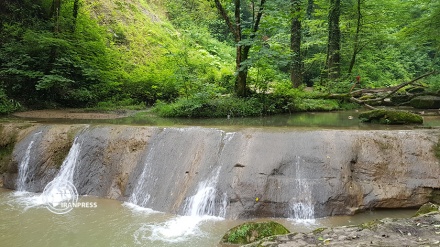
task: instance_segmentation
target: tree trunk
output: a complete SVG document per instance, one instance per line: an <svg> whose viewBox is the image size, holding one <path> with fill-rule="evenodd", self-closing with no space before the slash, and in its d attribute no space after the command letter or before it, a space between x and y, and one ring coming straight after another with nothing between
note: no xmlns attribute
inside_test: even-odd
<svg viewBox="0 0 440 247"><path fill-rule="evenodd" d="M362 19L361 12L361 0L357 0L357 21L356 30L354 38L354 43L353 52L349 66L348 73L349 74L351 74L355 64L357 54L358 54L360 50L359 47L359 36L361 24L361 17Z"/></svg>
<svg viewBox="0 0 440 247"><path fill-rule="evenodd" d="M310 20L312 19L314 10L314 0L308 0L306 14L307 19Z"/></svg>
<svg viewBox="0 0 440 247"><path fill-rule="evenodd" d="M239 43L242 39L241 24L241 7L240 0L235 0L234 5L235 3L235 26L236 24L235 30L236 35L235 39L236 43L236 68L237 74L235 82L235 91L238 97L245 97L246 95L247 72L246 68L241 68L241 63L245 60L243 56L243 46Z"/></svg>
<svg viewBox="0 0 440 247"><path fill-rule="evenodd" d="M340 75L340 38L341 34L339 25L340 11L340 0L330 0L330 4L328 20L328 42L327 59L328 79L338 79Z"/></svg>
<svg viewBox="0 0 440 247"><path fill-rule="evenodd" d="M303 80L302 75L302 68L301 45L301 23L300 19L301 7L301 0L292 0L292 9L291 32L291 42L290 46L292 54L292 61L290 79L291 77L292 86L297 89L302 83Z"/></svg>
<svg viewBox="0 0 440 247"><path fill-rule="evenodd" d="M74 0L73 10L72 14L73 18L73 22L72 31L74 32L76 28L76 24L79 10L79 0Z"/></svg>
<svg viewBox="0 0 440 247"><path fill-rule="evenodd" d="M52 2L51 13L52 18L53 16L54 22L54 32L55 34L59 33L59 21L61 6L61 0L53 0Z"/></svg>
<svg viewBox="0 0 440 247"><path fill-rule="evenodd" d="M217 9L229 28L230 32L234 35L234 39L236 43L236 72L237 74L235 84L235 91L238 97L247 97L247 83L248 65L243 65L242 63L247 60L251 46L252 45L244 45L240 44L243 38L242 36L241 17L241 0L234 0L234 23L232 22L223 6L219 0L214 0ZM256 18L254 15L254 21L250 37L251 40L254 39L259 28L259 26L263 13L263 8L266 0L261 0Z"/></svg>

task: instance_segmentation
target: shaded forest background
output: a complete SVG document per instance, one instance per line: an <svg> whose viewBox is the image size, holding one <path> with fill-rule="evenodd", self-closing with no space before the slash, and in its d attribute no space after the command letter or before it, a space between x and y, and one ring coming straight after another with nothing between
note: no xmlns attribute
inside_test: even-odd
<svg viewBox="0 0 440 247"><path fill-rule="evenodd" d="M328 99L330 93L348 93L358 77L362 88L390 87L409 80L427 72L439 69L440 34L440 2L433 0L392 0L388 1L370 0L258 0L176 0L170 1L144 0L1 0L0 8L0 113L9 113L23 109L70 107L100 109L141 109L152 105L160 116L210 117L239 116L254 116L287 112L315 110L332 110L355 107L345 99ZM434 75L421 80L420 84L435 95L440 89L440 76Z"/></svg>

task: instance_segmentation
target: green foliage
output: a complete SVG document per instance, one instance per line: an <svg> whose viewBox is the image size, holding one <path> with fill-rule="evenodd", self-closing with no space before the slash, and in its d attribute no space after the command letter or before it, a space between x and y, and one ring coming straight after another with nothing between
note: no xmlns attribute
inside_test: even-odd
<svg viewBox="0 0 440 247"><path fill-rule="evenodd" d="M340 102L336 100L321 99L326 95L318 91L312 92L308 92L301 88L296 89L291 87L289 83L278 83L274 89L274 98L278 99L277 107L281 107L285 112L312 111L324 111L337 110L341 109Z"/></svg>
<svg viewBox="0 0 440 247"><path fill-rule="evenodd" d="M260 240L267 237L278 235L286 234L291 233L286 228L277 222L270 221L268 222L249 222L235 227L230 230L223 236L222 241L223 243L240 244L246 244Z"/></svg>
<svg viewBox="0 0 440 247"><path fill-rule="evenodd" d="M231 117L239 117L262 116L262 105L257 99L244 99L232 97L220 97L216 98L200 97L193 97L188 99L184 98L181 98L174 103L168 104L161 102L157 103L154 110L159 116L166 117L191 117L195 118L206 117L218 117L222 118Z"/></svg>
<svg viewBox="0 0 440 247"><path fill-rule="evenodd" d="M440 63L440 41L437 33L440 17L440 5L438 1L361 1L361 27L357 42L355 38L357 23L357 1L342 1L340 26L342 33L341 59L342 76L337 82L326 79L328 1L315 0L313 6L307 6L308 1L302 1L301 11L293 13L289 7L291 2L286 0L267 1L259 30L251 40L250 33L254 11L251 4L242 4L243 44L252 45L249 58L240 65L248 69L250 98L240 100L226 96L234 92L235 43L212 1L196 0L156 1L80 0L77 16L74 9L74 0L61 1L61 10L55 14L52 0L20 1L5 0L0 2L0 114L7 114L23 107L89 107L101 109L117 109L123 107L139 109L146 105L153 105L159 100L156 109L163 116L207 117L254 116L300 111L332 110L354 106L339 101L322 99L327 93L347 93L351 88L357 74L361 76L360 88L368 88L392 86L415 77L428 70L438 70ZM302 36L301 55L303 59L303 82L309 86L314 85L315 90L311 93L301 89L293 90L289 80L292 56L290 49L290 28L292 16L302 21ZM440 92L440 78L437 74L424 81L430 92ZM358 48L355 65L350 75L347 71L356 44ZM228 13L233 13L233 3L222 1ZM174 102L167 106L165 102Z"/></svg>
<svg viewBox="0 0 440 247"><path fill-rule="evenodd" d="M427 90L433 93L435 93L440 92L440 74L436 74L438 75L433 75L427 78L424 82L427 87L428 87Z"/></svg>
<svg viewBox="0 0 440 247"><path fill-rule="evenodd" d="M146 104L153 105L156 100L171 101L180 96L188 97L211 85L228 90L232 90L233 60L233 48L212 38L206 28L192 27L191 31L177 32L167 20L163 6L142 1L137 3L118 1L94 1L82 0L76 19L73 15L73 0L62 1L59 16L52 12L52 1L29 3L20 9L22 21L3 21L0 31L0 84L4 89L5 99L11 98L27 106L35 107L60 106L74 107L95 106L100 102L104 102L108 108L113 102L116 106L128 101L133 105ZM8 2L7 7L0 15L14 14L18 5ZM205 12L199 15L207 20L206 14L210 8L207 4L200 3ZM188 18L186 27L193 26L195 20ZM175 4L176 9L188 3L183 1ZM7 112L16 110L8 106Z"/></svg>
<svg viewBox="0 0 440 247"><path fill-rule="evenodd" d="M337 100L316 99L302 99L300 100L296 100L294 104L297 111L328 111L341 109Z"/></svg>
<svg viewBox="0 0 440 247"><path fill-rule="evenodd" d="M0 89L0 115L4 114L8 114L13 112L21 108L21 107L20 103L12 99L9 99L1 88Z"/></svg>

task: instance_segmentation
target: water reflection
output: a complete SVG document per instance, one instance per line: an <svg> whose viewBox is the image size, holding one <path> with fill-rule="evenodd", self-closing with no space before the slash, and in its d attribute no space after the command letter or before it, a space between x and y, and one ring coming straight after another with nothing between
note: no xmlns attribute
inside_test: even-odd
<svg viewBox="0 0 440 247"><path fill-rule="evenodd" d="M146 112L141 112L129 117L113 119L60 119L28 118L20 118L16 117L0 118L0 122L34 121L40 123L53 124L57 123L62 124L107 124L130 125L157 126L202 126L228 128L229 127L237 128L252 127L284 127L307 128L318 129L318 128L341 129L411 129L415 126L400 125L396 126L365 123L361 123L358 118L360 111L354 110L349 111L321 112L309 112L288 114L262 117L238 118L225 118L205 119L175 118L161 118ZM440 116L424 116L424 124L420 127L427 127L440 126Z"/></svg>

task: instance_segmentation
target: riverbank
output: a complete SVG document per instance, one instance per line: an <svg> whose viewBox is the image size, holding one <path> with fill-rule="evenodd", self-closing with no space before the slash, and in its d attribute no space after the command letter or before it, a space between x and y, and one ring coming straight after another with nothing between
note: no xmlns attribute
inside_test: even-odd
<svg viewBox="0 0 440 247"><path fill-rule="evenodd" d="M249 247L265 246L263 247L298 247L319 246L323 245L328 246L348 247L359 246L385 246L389 247L416 246L440 246L440 212L436 211L415 217L400 219L395 219L389 218L373 221L355 226L344 226L332 228L319 228L312 232L308 233L294 233L269 238L244 246Z"/></svg>
<svg viewBox="0 0 440 247"><path fill-rule="evenodd" d="M89 112L82 109L60 109L56 110L38 110L19 112L12 114L14 116L24 118L50 119L111 119L122 118L130 116L136 113L138 111L121 110L106 112Z"/></svg>

